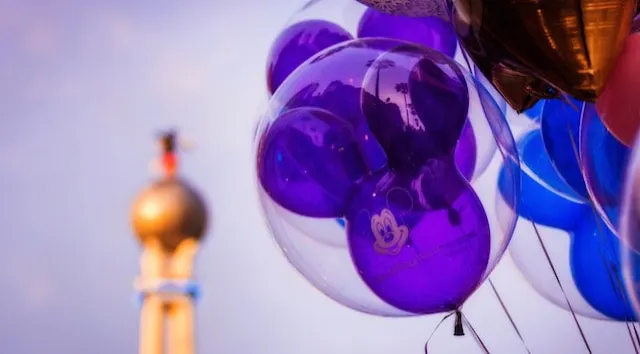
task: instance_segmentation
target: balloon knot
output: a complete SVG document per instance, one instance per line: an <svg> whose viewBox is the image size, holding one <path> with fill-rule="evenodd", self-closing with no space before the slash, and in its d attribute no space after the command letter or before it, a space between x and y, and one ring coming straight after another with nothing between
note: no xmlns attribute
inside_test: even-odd
<svg viewBox="0 0 640 354"><path fill-rule="evenodd" d="M456 310L455 313L454 335L455 336L463 336L465 335L462 321L462 313L458 310Z"/></svg>

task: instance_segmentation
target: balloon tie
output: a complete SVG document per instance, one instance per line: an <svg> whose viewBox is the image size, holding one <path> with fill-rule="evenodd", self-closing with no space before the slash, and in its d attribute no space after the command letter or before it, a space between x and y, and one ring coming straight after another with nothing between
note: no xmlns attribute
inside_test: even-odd
<svg viewBox="0 0 640 354"><path fill-rule="evenodd" d="M516 334L519 338L525 349L528 354L531 354L531 351L527 345L513 318L511 314L507 308L502 298L490 277L488 281L502 308L507 317L511 324Z"/></svg>
<svg viewBox="0 0 640 354"><path fill-rule="evenodd" d="M464 336L465 334L463 325L462 320L462 314L460 310L456 310L455 313L454 334L452 335L457 336Z"/></svg>
<svg viewBox="0 0 640 354"><path fill-rule="evenodd" d="M588 342L585 334L579 322L576 314L563 286L556 269L553 263L546 247L543 241L535 222L531 221L533 227L538 240L541 247L548 263L553 273L555 279L560 289L574 321L578 330L582 340L589 354L593 353L591 348Z"/></svg>
<svg viewBox="0 0 640 354"><path fill-rule="evenodd" d="M602 247L598 247L598 252L605 268L610 282L616 296L625 303L627 310L633 313L620 274L613 269L607 261L607 257L604 253ZM598 229L599 234L603 245L608 245L609 255L610 257L613 247L609 240L604 236L605 232L602 225L602 220L600 220L594 203L591 198L587 198ZM627 319L625 322L629 336L636 354L640 354L640 337L637 330L635 322L631 319ZM582 174L584 174L583 166L580 161L578 148L569 124L567 121L567 131L574 155ZM568 104L575 110L580 110L565 94L563 97ZM584 107L580 113L582 116Z"/></svg>
<svg viewBox="0 0 640 354"><path fill-rule="evenodd" d="M454 330L454 336L465 336L464 326L467 326L471 332L474 338L483 351L484 354L490 354L489 350L474 328L460 309L456 309L445 316L442 319L436 326L428 338L425 344L424 351L425 354L429 354L428 348L431 340L441 325L449 318L455 315Z"/></svg>

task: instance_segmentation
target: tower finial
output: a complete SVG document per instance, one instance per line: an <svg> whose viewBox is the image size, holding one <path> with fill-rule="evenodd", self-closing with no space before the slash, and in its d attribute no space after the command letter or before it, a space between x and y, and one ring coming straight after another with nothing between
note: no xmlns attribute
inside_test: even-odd
<svg viewBox="0 0 640 354"><path fill-rule="evenodd" d="M160 138L161 149L161 163L163 172L166 178L170 178L175 176L177 172L178 166L178 159L177 155L178 145L178 140L177 133L174 129L166 131L162 134Z"/></svg>

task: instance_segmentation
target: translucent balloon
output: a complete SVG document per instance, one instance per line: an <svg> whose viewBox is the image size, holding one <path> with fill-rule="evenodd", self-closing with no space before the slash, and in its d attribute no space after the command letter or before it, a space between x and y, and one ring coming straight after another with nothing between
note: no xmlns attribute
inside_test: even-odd
<svg viewBox="0 0 640 354"><path fill-rule="evenodd" d="M581 200L564 182L555 170L549 157L545 154L540 130L534 130L523 137L519 142L523 174L521 198L517 206L513 206L522 217L537 224L544 242L574 310L583 315L596 318L607 318L624 321L633 320L634 316L624 294L620 272L619 242L593 211L588 203ZM529 223L523 222L509 249L517 267L536 290L553 303L566 309L568 306L553 276L546 265L547 260L535 234L536 230ZM571 236L563 238L552 233L563 233ZM502 191L502 173L499 179L500 190Z"/></svg>
<svg viewBox="0 0 640 354"><path fill-rule="evenodd" d="M295 27L300 31L310 21L320 21L333 23L340 28L345 30L352 36L358 38L378 37L405 41L429 47L441 51L453 57L460 63L466 65L464 58L458 48L457 42L452 25L445 20L445 12L429 12L422 17L415 17L391 16L377 11L353 0L311 0L292 16L285 29L278 38L282 36L287 36L287 29ZM485 129L487 125L471 126L475 136L477 157L474 165L472 179L476 179L485 171L494 155L497 147L493 139L489 138L491 131ZM500 99L500 105L507 105L500 96L495 96ZM472 125L475 119L469 117ZM432 3L439 4L439 0ZM494 89L488 85L488 89ZM469 112L473 114L478 112Z"/></svg>
<svg viewBox="0 0 640 354"><path fill-rule="evenodd" d="M623 242L621 249L623 261L623 274L625 286L636 315L640 315L640 139L636 138L626 175L626 180L624 190L624 195L620 218L620 237Z"/></svg>
<svg viewBox="0 0 640 354"><path fill-rule="evenodd" d="M484 75L477 66L473 65L473 72L476 79L482 83L487 89L502 111L511 127L518 127L528 129L532 126L536 125L540 118L541 111L545 101L540 101L533 107L523 113L519 114L509 106L501 94L497 91L493 85ZM465 60L465 55L461 55L467 65L472 65L471 59L467 57Z"/></svg>
<svg viewBox="0 0 640 354"><path fill-rule="evenodd" d="M565 182L581 197L585 199L589 198L582 174L580 163L578 146L579 142L580 121L582 110L584 103L576 99L568 98L565 100L549 100L545 103L542 115L541 126L545 149L549 156L556 170Z"/></svg>
<svg viewBox="0 0 640 354"><path fill-rule="evenodd" d="M443 51L452 56L457 52L459 60L460 51L456 52L457 42L452 26L440 17L433 16L414 18L386 15L350 0L313 0L304 5L288 22L287 26L278 36L272 45L268 60L267 81L270 93L274 92L284 79L296 69L300 63L330 45L339 43L353 36L364 37L385 37L413 42ZM455 151L455 160L460 172L470 181L478 178L489 164L496 150L495 140L490 137L492 133L487 124L478 124L472 123L484 117L469 117ZM318 241L334 247L347 247L346 235L343 229L335 227L341 224L330 218L324 219L316 219L312 222L306 217L282 209L281 213L289 225L298 229ZM482 110L473 110L468 114L482 114Z"/></svg>
<svg viewBox="0 0 640 354"><path fill-rule="evenodd" d="M583 110L580 129L580 141L579 146L584 179L590 196L596 208L603 218L608 227L615 233L617 228L622 195L622 190L629 152L629 149L610 134L600 119L593 104L585 104Z"/></svg>
<svg viewBox="0 0 640 354"><path fill-rule="evenodd" d="M508 126L491 96L468 72L442 53L404 42L377 38L355 40L326 49L303 64L284 82L272 98L258 131L257 164L262 203L274 237L291 263L315 286L336 301L359 311L385 316L401 316L439 312L458 307L489 274L506 248L516 220L513 210L502 206L515 203L519 188L518 155ZM503 158L512 161L505 184L509 196L496 200L494 194L472 188L454 161L466 123L489 131ZM351 258L347 248L324 245L303 233L317 232L313 226L318 217L346 218ZM301 228L291 227L282 211L306 216L310 227ZM314 252L325 252L324 257L313 257ZM500 210L487 215L484 210Z"/></svg>

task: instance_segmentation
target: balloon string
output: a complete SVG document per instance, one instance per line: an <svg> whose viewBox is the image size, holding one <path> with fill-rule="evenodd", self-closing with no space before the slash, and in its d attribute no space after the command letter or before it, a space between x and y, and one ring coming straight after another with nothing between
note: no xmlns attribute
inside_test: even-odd
<svg viewBox="0 0 640 354"><path fill-rule="evenodd" d="M477 332L468 319L464 314L460 313L464 322L469 329L470 329L472 334L474 338L485 354L490 354L490 352L485 344Z"/></svg>
<svg viewBox="0 0 640 354"><path fill-rule="evenodd" d="M488 281L502 308L504 313L505 313L513 328L519 338L525 349L528 354L531 354L531 351L527 345L512 316L510 312L507 308L502 298L490 277Z"/></svg>
<svg viewBox="0 0 640 354"><path fill-rule="evenodd" d="M436 333L440 326L449 318L454 315L458 311L455 311L448 314L442 318L442 319L436 326L428 338L425 344L424 349L424 354L428 354L428 350L429 344L431 340Z"/></svg>
<svg viewBox="0 0 640 354"><path fill-rule="evenodd" d="M593 353L582 328L579 322L576 314L563 286L556 269L553 263L546 247L543 241L535 222L531 221L538 240L541 247L543 251L547 261L552 271L556 281L563 295L565 301L571 313L573 319L575 323L583 342L589 354Z"/></svg>
<svg viewBox="0 0 640 354"><path fill-rule="evenodd" d="M624 288L620 274L616 272L608 265L606 256L603 251L602 247L598 247L598 252L607 272L607 275L618 298L624 302L628 311L631 311L628 297ZM629 320L625 321L627 330L636 354L640 354L638 346L640 343L640 337L637 330L635 322L631 322ZM608 244L610 252L613 248L611 244L604 236L604 232L602 224L598 219L599 217L594 204L591 198L587 198L595 221L598 229L602 244ZM571 127L567 121L567 130L576 162L577 162L582 174L584 175L583 165L580 162L579 153L576 142L571 131ZM566 96L564 96L565 100L577 110L578 110ZM633 328L633 332L632 334L631 328Z"/></svg>

